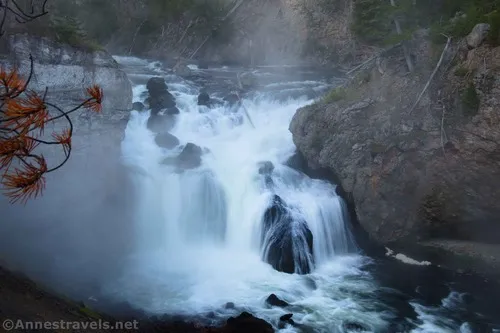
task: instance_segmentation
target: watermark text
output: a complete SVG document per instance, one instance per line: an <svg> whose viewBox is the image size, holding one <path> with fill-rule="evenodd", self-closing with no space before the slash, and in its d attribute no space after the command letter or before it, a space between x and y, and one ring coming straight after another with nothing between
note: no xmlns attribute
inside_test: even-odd
<svg viewBox="0 0 500 333"><path fill-rule="evenodd" d="M5 331L20 330L138 330L139 321L111 322L105 321L100 319L95 321L66 321L62 320L58 321L28 321L7 319L2 322L2 327Z"/></svg>

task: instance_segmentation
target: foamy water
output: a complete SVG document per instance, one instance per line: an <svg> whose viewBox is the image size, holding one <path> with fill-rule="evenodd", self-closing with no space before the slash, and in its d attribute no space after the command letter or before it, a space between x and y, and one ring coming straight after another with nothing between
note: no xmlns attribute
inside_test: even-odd
<svg viewBox="0 0 500 333"><path fill-rule="evenodd" d="M360 254L345 218L344 203L335 193L334 185L308 178L284 165L295 150L288 127L295 110L313 101L306 97L275 101L268 92L243 101L254 127L243 114L231 114L223 107L201 108L195 104L201 88L174 76L163 73L181 111L176 127L170 131L184 144L190 142L208 149L200 168L176 175L170 167L159 164L164 157L176 155L180 149L166 150L155 145L154 134L145 127L150 112L132 112L122 147L124 163L128 166L135 186L135 218L136 224L135 255L130 258L120 279L106 287L106 293L117 299L126 301L152 314L212 315L218 321L245 310L267 320L277 327L280 315L292 313L295 322L317 332L348 332L345 323L358 323L371 332L389 332L397 310L372 296L381 288L363 267L372 260ZM305 220L314 237L314 271L306 275L279 273L262 260L259 239L262 217L274 192L293 207L293 213ZM416 303L412 304L417 315L411 332L469 332L466 323L441 317L432 309ZM264 187L258 172L258 162L269 161L276 167L273 174L274 190ZM292 305L285 309L267 306L264 301L272 292ZM134 101L144 100L145 85L135 85ZM325 87L325 82L308 80L302 86L308 89ZM299 82L283 83L283 89L302 87ZM301 328L287 325L282 332L300 332ZM237 309L224 309L226 302L233 302ZM141 64L150 69L153 65L135 60L135 65ZM278 89L280 84L274 83L269 88ZM120 62L127 62L127 58L120 58Z"/></svg>

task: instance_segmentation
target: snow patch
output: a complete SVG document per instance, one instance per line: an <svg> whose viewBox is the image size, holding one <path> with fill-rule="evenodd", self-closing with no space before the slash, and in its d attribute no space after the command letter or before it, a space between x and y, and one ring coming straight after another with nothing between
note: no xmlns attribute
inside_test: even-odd
<svg viewBox="0 0 500 333"><path fill-rule="evenodd" d="M395 254L393 253L395 252L388 248L386 248L386 256L392 257L404 263L414 265L427 266L432 265L432 263L428 261L422 261L420 262L409 257L404 254L399 253Z"/></svg>

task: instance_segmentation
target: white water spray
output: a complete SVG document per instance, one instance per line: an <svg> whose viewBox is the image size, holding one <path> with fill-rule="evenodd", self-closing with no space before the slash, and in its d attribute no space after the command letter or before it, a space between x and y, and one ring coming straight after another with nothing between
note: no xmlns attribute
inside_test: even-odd
<svg viewBox="0 0 500 333"><path fill-rule="evenodd" d="M345 219L344 202L336 195L334 186L318 180L312 180L283 164L295 151L288 125L297 108L312 102L306 97L278 101L263 93L244 101L255 127L251 126L241 114L234 114L224 107L200 108L196 103L199 88L174 76L164 74L171 93L175 95L180 113L176 126L170 132L179 138L181 145L190 142L207 149L200 168L177 174L169 167L159 163L166 157L178 155L180 148L165 151L154 143L154 134L145 127L150 112L132 112L122 146L124 163L130 168L136 191L136 253L129 261L121 279L106 287L106 293L154 314L179 314L190 315L214 313L216 318L222 319L246 310L276 325L279 316L293 311L295 322L321 332L347 332L343 324L354 320L373 332L386 332L392 316L389 310L380 311L379 303L367 301L378 287L368 274L362 272L361 268L369 259L359 255ZM314 270L308 275L279 273L261 259L266 249L261 247L262 218L273 195L278 195L287 205L295 220L305 221L313 237ZM272 174L272 187L268 187L258 171L259 162L271 161L275 168ZM265 300L272 292L292 305L286 309L266 306ZM145 85L134 87L134 101L144 100ZM308 81L304 83L308 90L323 88L325 83ZM235 302L236 309L224 309L225 302ZM292 89L295 96L301 82L293 82ZM282 331L293 332L300 329L288 326ZM278 84L274 83L267 87L275 90ZM288 88L284 83L282 92Z"/></svg>

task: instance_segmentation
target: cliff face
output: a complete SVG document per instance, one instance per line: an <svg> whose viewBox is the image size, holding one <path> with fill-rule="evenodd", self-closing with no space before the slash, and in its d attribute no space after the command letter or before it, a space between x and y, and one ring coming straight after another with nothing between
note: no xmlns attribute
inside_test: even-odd
<svg viewBox="0 0 500 333"><path fill-rule="evenodd" d="M42 92L46 87L50 87L50 92L63 96L66 100L83 98L85 89L94 84L98 84L103 90L105 98L103 104L103 114L98 117L102 121L126 119L132 103L132 91L131 84L126 75L119 67L118 63L105 51L89 52L56 42L47 38L34 37L27 34L9 35L3 49L4 61L7 66L17 66L23 76L28 76L30 68L29 56L32 55L34 60L33 77L29 88Z"/></svg>
<svg viewBox="0 0 500 333"><path fill-rule="evenodd" d="M351 1L340 0L329 3L319 0L308 1L304 0L277 0L273 1L259 0L251 0L243 3L230 17L232 31L227 45L209 42L203 53L209 59L231 60L251 64L296 64L305 63L320 64L328 62L345 62L353 51L353 40L350 35L349 24L351 13Z"/></svg>
<svg viewBox="0 0 500 333"><path fill-rule="evenodd" d="M375 241L402 251L423 251L439 249L447 253L441 260L451 262L450 253L472 260L475 268L500 272L500 268L493 258L500 253L499 242L500 226L498 222L500 193L500 134L498 130L500 81L500 47L493 48L486 45L470 50L455 45L446 53L441 69L417 107L411 112L437 61L425 37L414 41L413 49L418 51L415 74L408 75L400 49L382 58L370 69L361 73L345 88L336 90L323 102L298 110L290 126L296 146L305 157L312 168L327 168L338 175L342 186L352 197L360 223ZM468 267L462 263L458 267Z"/></svg>
<svg viewBox="0 0 500 333"><path fill-rule="evenodd" d="M203 53L206 58L218 60L229 60L251 64L303 64L345 63L355 54L354 41L349 30L352 7L352 1L346 0L340 0L329 2L318 0L307 1L303 0L250 0L243 3L230 17L230 25L232 29L228 43L224 45L209 42Z"/></svg>

